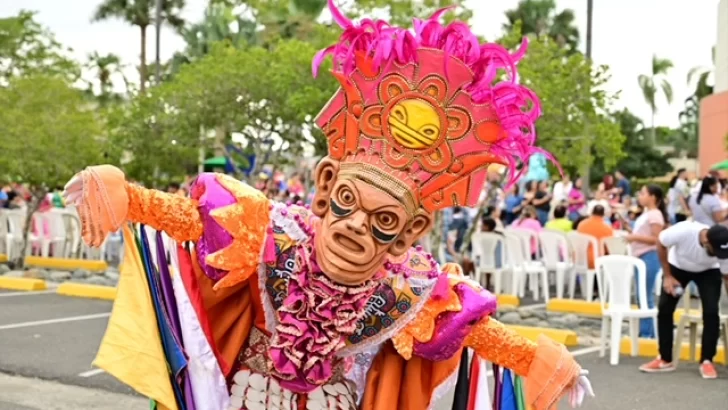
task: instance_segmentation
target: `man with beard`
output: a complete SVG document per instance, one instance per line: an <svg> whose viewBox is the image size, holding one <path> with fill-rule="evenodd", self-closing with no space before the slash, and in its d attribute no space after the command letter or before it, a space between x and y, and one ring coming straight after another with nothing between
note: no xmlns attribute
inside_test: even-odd
<svg viewBox="0 0 728 410"><path fill-rule="evenodd" d="M658 306L659 357L640 367L641 371L650 373L675 371L675 366L672 359L674 315L676 307L685 287L692 282L696 284L701 296L703 319L703 326L700 373L704 379L714 379L718 376L712 362L716 353L719 334L719 303L721 292L721 280L728 287L728 232L728 228L721 225L709 226L694 222L685 222L675 225L661 232L656 245L663 271L663 287Z"/></svg>

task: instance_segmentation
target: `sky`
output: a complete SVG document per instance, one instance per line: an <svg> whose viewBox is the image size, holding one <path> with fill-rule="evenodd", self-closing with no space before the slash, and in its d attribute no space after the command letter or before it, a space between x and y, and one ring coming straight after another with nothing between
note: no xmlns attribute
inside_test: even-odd
<svg viewBox="0 0 728 410"><path fill-rule="evenodd" d="M687 85L687 73L694 66L712 66L711 51L717 40L717 20L718 0L594 0L594 12L592 54L595 63L609 65L612 78L606 87L609 92L621 92L615 108L626 107L645 120L646 125L650 124L650 111L638 86L637 76L650 73L652 54L669 59L675 64L667 78L673 86L675 100L669 107L663 98L658 98L658 112L655 119L657 125L678 126L678 114L683 108L683 103L693 89ZM38 20L52 31L60 42L72 48L75 58L85 60L88 54L96 51L101 54L115 53L129 66L126 70L128 78L136 78L134 67L139 57L140 35L138 30L120 21L91 22L91 17L101 0L1 0L0 5L0 17L13 15L22 9L36 11ZM475 11L472 25L475 31L489 39L497 38L502 32L502 26L505 21L504 11L515 7L519 0L466 0L466 4ZM581 50L585 50L586 16L586 0L556 0L559 10L566 8L574 10L582 38ZM184 47L184 42L173 31L164 29L162 38L161 57L165 60ZM186 20L196 22L202 18L208 0L188 0L183 16ZM148 38L148 61L152 63L154 56L154 37L151 29Z"/></svg>

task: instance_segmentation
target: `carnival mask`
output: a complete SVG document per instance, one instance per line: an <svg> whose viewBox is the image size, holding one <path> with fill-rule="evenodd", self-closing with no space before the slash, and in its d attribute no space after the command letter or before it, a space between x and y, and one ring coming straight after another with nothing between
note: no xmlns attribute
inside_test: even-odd
<svg viewBox="0 0 728 410"><path fill-rule="evenodd" d="M357 285L373 277L382 267L388 255L399 256L405 253L417 239L430 229L432 217L423 212L411 217L401 201L373 184L354 178L350 179L338 178L338 162L325 159L320 163L316 173L316 195L312 209L321 219L316 238L316 251L319 265L328 277L338 283L345 285Z"/></svg>

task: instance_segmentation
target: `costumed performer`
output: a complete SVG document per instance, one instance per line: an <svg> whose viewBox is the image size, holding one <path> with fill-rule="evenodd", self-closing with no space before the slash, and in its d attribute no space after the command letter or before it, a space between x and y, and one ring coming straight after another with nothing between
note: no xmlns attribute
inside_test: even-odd
<svg viewBox="0 0 728 410"><path fill-rule="evenodd" d="M199 174L186 198L129 184L121 170L107 165L90 167L75 176L66 187L65 198L79 209L85 242L99 246L107 235L135 221L165 233L182 245L171 250L173 264L185 280L186 297L195 309L179 308L183 339L179 341L190 363L184 382L173 376L177 402L157 403L167 408L226 409L301 409L424 410L455 384L462 348L470 348L485 359L525 377L527 405L536 410L554 409L564 394L571 393L571 405L578 405L591 389L579 365L563 346L542 337L536 344L518 335L490 317L496 309L496 297L462 275L456 265L439 266L431 255L412 245L432 228L435 211L456 205L471 206L477 201L489 164L503 163L512 169L536 152L534 123L541 113L536 95L516 81L516 62L525 54L526 42L514 56L498 44L481 44L465 23L440 24L443 9L427 20L414 19L414 32L366 19L354 25L329 1L333 18L344 30L339 42L315 56L314 75L325 56L333 56L333 74L342 86L315 120L328 139L329 153L315 168L315 195L310 208L272 202L254 188L223 174ZM119 368L122 364L111 361L103 368L139 390L146 389ZM128 342L115 340L114 348Z"/></svg>

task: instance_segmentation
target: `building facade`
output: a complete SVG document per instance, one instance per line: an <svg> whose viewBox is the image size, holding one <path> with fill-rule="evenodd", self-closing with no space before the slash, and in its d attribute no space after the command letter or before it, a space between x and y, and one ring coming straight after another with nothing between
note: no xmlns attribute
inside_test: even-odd
<svg viewBox="0 0 728 410"><path fill-rule="evenodd" d="M718 24L715 57L715 86L713 95L703 99L700 106L699 164L701 173L706 173L713 164L728 159L727 145L728 141L728 0L720 0L718 7Z"/></svg>

